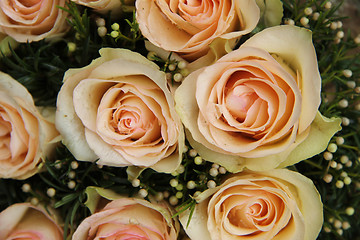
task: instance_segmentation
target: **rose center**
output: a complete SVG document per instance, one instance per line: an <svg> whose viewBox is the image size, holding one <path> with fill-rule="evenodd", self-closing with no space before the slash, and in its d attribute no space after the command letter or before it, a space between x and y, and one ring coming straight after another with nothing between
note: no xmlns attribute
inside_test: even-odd
<svg viewBox="0 0 360 240"><path fill-rule="evenodd" d="M226 96L225 102L226 106L229 111L238 121L242 122L245 120L247 113L248 110L252 105L258 97L254 90L248 87L243 85L239 85L231 89Z"/></svg>

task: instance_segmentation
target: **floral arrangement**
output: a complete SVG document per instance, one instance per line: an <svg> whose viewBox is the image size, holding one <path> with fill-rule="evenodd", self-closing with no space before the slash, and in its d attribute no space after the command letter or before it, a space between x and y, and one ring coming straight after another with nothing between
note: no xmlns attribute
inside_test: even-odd
<svg viewBox="0 0 360 240"><path fill-rule="evenodd" d="M343 26L344 17L338 12L343 4L326 0L241 0L197 1L127 0L44 0L26 1L8 0L0 3L0 239L147 239L178 240L278 239L355 239L359 236L360 142L359 138L360 96L359 76L360 72L359 36L355 36Z"/></svg>

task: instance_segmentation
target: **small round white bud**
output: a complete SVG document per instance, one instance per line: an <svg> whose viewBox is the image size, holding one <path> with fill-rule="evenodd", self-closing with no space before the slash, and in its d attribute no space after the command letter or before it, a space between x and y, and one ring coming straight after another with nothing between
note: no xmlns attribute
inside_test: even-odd
<svg viewBox="0 0 360 240"><path fill-rule="evenodd" d="M324 6L325 9L330 9L332 7L332 3L329 1L327 2L326 3Z"/></svg>
<svg viewBox="0 0 360 240"><path fill-rule="evenodd" d="M181 69L185 69L187 67L187 63L185 61L182 61L178 62L178 68Z"/></svg>
<svg viewBox="0 0 360 240"><path fill-rule="evenodd" d="M183 75L180 73L175 73L173 77L174 81L177 82L181 82L183 79Z"/></svg>
<svg viewBox="0 0 360 240"><path fill-rule="evenodd" d="M333 159L333 154L327 151L325 152L324 152L323 156L325 160L329 161Z"/></svg>
<svg viewBox="0 0 360 240"><path fill-rule="evenodd" d="M326 174L323 178L323 179L326 183L330 183L332 181L333 177L331 174Z"/></svg>
<svg viewBox="0 0 360 240"><path fill-rule="evenodd" d="M348 216L352 216L355 212L355 209L352 207L348 207L348 209L347 207L345 211Z"/></svg>
<svg viewBox="0 0 360 240"><path fill-rule="evenodd" d="M334 223L334 218L332 217L331 216L328 220L329 223Z"/></svg>
<svg viewBox="0 0 360 240"><path fill-rule="evenodd" d="M53 188L48 188L47 191L47 195L50 197L54 197L56 193L56 190Z"/></svg>
<svg viewBox="0 0 360 240"><path fill-rule="evenodd" d="M188 76L190 72L189 71L189 70L185 68L180 70L180 74L184 77Z"/></svg>
<svg viewBox="0 0 360 240"><path fill-rule="evenodd" d="M345 221L342 223L342 227L345 231L346 230L350 229L351 226L349 222Z"/></svg>
<svg viewBox="0 0 360 240"><path fill-rule="evenodd" d="M113 23L111 26L112 30L117 31L120 29L120 25L117 23Z"/></svg>
<svg viewBox="0 0 360 240"><path fill-rule="evenodd" d="M175 197L177 196L171 196L169 199L169 203L173 206L177 205L179 200L177 200L179 199Z"/></svg>
<svg viewBox="0 0 360 240"><path fill-rule="evenodd" d="M22 191L25 193L27 193L31 191L31 187L30 184L26 183L22 185Z"/></svg>
<svg viewBox="0 0 360 240"><path fill-rule="evenodd" d="M74 189L76 186L76 182L72 180L70 181L69 181L67 185L69 189Z"/></svg>
<svg viewBox="0 0 360 240"><path fill-rule="evenodd" d="M331 229L329 228L330 227L324 226L324 228L323 228L326 233L330 233L331 231Z"/></svg>
<svg viewBox="0 0 360 240"><path fill-rule="evenodd" d="M336 170L341 170L343 167L344 166L340 163L338 163L336 167Z"/></svg>
<svg viewBox="0 0 360 240"><path fill-rule="evenodd" d="M143 198L147 197L148 195L148 191L145 189L140 189L138 192L139 196Z"/></svg>
<svg viewBox="0 0 360 240"><path fill-rule="evenodd" d="M347 173L343 171L340 175L340 176L344 178L348 176L348 174Z"/></svg>
<svg viewBox="0 0 360 240"><path fill-rule="evenodd" d="M333 226L334 224L334 227L338 229L342 227L342 222L339 220L337 219L335 220Z"/></svg>
<svg viewBox="0 0 360 240"><path fill-rule="evenodd" d="M346 83L347 87L348 87L352 89L354 89L356 86L356 82L354 81L349 81Z"/></svg>
<svg viewBox="0 0 360 240"><path fill-rule="evenodd" d="M220 167L219 169L219 173L222 174L226 174L227 170L223 167Z"/></svg>
<svg viewBox="0 0 360 240"><path fill-rule="evenodd" d="M332 153L335 153L337 150L337 145L334 143L330 143L327 148L328 151Z"/></svg>
<svg viewBox="0 0 360 240"><path fill-rule="evenodd" d="M343 100L340 100L338 104L339 106L339 107L343 108L347 108L348 106L348 101L345 99L341 99Z"/></svg>
<svg viewBox="0 0 360 240"><path fill-rule="evenodd" d="M76 44L73 42L68 42L67 47L68 45L68 51L70 52L74 52L76 49Z"/></svg>
<svg viewBox="0 0 360 240"><path fill-rule="evenodd" d="M293 25L291 26L295 25L295 21L292 19L287 19L283 22L287 25Z"/></svg>
<svg viewBox="0 0 360 240"><path fill-rule="evenodd" d="M198 197L201 193L201 191L196 191L193 195L194 198Z"/></svg>
<svg viewBox="0 0 360 240"><path fill-rule="evenodd" d="M341 145L344 144L345 141L343 137L336 137L336 141L337 145Z"/></svg>
<svg viewBox="0 0 360 240"><path fill-rule="evenodd" d="M338 182L337 180L335 184L336 186L336 187L341 189L342 187L343 189L344 183L344 182L340 180L338 180Z"/></svg>
<svg viewBox="0 0 360 240"><path fill-rule="evenodd" d="M113 38L117 38L119 36L119 32L114 30L115 31L111 31L110 36Z"/></svg>
<svg viewBox="0 0 360 240"><path fill-rule="evenodd" d="M350 124L350 119L346 117L343 117L342 120L342 125L347 126Z"/></svg>
<svg viewBox="0 0 360 240"><path fill-rule="evenodd" d="M71 171L68 173L68 177L71 179L74 179L76 175L75 171Z"/></svg>
<svg viewBox="0 0 360 240"><path fill-rule="evenodd" d="M354 40L354 41L356 44L360 44L360 36L357 36Z"/></svg>
<svg viewBox="0 0 360 240"><path fill-rule="evenodd" d="M177 179L171 179L169 183L171 187L176 187L179 183Z"/></svg>
<svg viewBox="0 0 360 240"><path fill-rule="evenodd" d="M330 25L330 29L335 30L338 28L337 22L332 22Z"/></svg>
<svg viewBox="0 0 360 240"><path fill-rule="evenodd" d="M76 169L80 166L79 165L77 161L72 161L71 164L71 168L75 170Z"/></svg>
<svg viewBox="0 0 360 240"><path fill-rule="evenodd" d="M183 197L183 193L181 192L177 192L175 196L176 198L181 199Z"/></svg>
<svg viewBox="0 0 360 240"><path fill-rule="evenodd" d="M170 64L168 67L168 68L170 71L174 71L176 68L176 64Z"/></svg>
<svg viewBox="0 0 360 240"><path fill-rule="evenodd" d="M219 174L217 173L219 173L217 168L211 168L209 171L210 176L215 177Z"/></svg>
<svg viewBox="0 0 360 240"><path fill-rule="evenodd" d="M342 28L343 27L343 23L341 21L337 21L337 26L338 28Z"/></svg>
<svg viewBox="0 0 360 240"><path fill-rule="evenodd" d="M213 165L212 163L212 168L214 168L219 169L220 166L218 164L214 163Z"/></svg>
<svg viewBox="0 0 360 240"><path fill-rule="evenodd" d="M157 192L155 196L155 199L158 201L162 201L164 198L164 194L161 192Z"/></svg>
<svg viewBox="0 0 360 240"><path fill-rule="evenodd" d="M342 74L343 72L343 74L346 78L350 78L352 75L352 71L350 69L347 69L343 70Z"/></svg>
<svg viewBox="0 0 360 240"><path fill-rule="evenodd" d="M345 164L349 161L349 157L346 155L342 155L340 159L341 163Z"/></svg>
<svg viewBox="0 0 360 240"><path fill-rule="evenodd" d="M309 22L309 19L307 17L303 17L300 19L300 23L304 26L307 26Z"/></svg>
<svg viewBox="0 0 360 240"><path fill-rule="evenodd" d="M170 195L171 194L167 191L164 191L163 194L164 198L168 198Z"/></svg>
<svg viewBox="0 0 360 240"><path fill-rule="evenodd" d="M177 189L175 190L182 191L183 189L183 185L182 184L178 184L175 188Z"/></svg>
<svg viewBox="0 0 360 240"><path fill-rule="evenodd" d="M197 165L201 165L203 162L202 157L200 156L198 156L194 158L194 163Z"/></svg>
<svg viewBox="0 0 360 240"><path fill-rule="evenodd" d="M320 15L320 13L318 12L314 12L313 15L313 20L317 21Z"/></svg>
<svg viewBox="0 0 360 240"><path fill-rule="evenodd" d="M355 110L358 111L360 111L360 103L357 103L355 106Z"/></svg>
<svg viewBox="0 0 360 240"><path fill-rule="evenodd" d="M138 179L133 179L132 182L131 181L133 187L139 187L140 185L140 180Z"/></svg>
<svg viewBox="0 0 360 240"><path fill-rule="evenodd" d="M100 37L104 37L107 33L107 28L105 26L101 26L97 28L97 32Z"/></svg>
<svg viewBox="0 0 360 240"><path fill-rule="evenodd" d="M56 169L60 169L62 166L61 160L56 160L55 163L55 165L54 165Z"/></svg>
<svg viewBox="0 0 360 240"><path fill-rule="evenodd" d="M352 181L350 177L349 178L348 176L344 178L344 182L346 185L350 185Z"/></svg>
<svg viewBox="0 0 360 240"><path fill-rule="evenodd" d="M344 36L344 32L342 31L338 31L336 35L337 38L342 39Z"/></svg>
<svg viewBox="0 0 360 240"><path fill-rule="evenodd" d="M192 157L196 157L197 155L197 151L195 149L191 149L189 152L189 156Z"/></svg>
<svg viewBox="0 0 360 240"><path fill-rule="evenodd" d="M35 197L33 197L32 199L31 197L30 203L35 206L39 204L39 199Z"/></svg>
<svg viewBox="0 0 360 240"><path fill-rule="evenodd" d="M335 168L337 167L337 162L335 161L331 161L330 163L330 167Z"/></svg>
<svg viewBox="0 0 360 240"><path fill-rule="evenodd" d="M207 182L207 186L209 189L217 187L216 186L216 182L212 180L210 180Z"/></svg>
<svg viewBox="0 0 360 240"><path fill-rule="evenodd" d="M343 230L341 229L337 229L336 231L338 235L341 235L339 236L343 235Z"/></svg>
<svg viewBox="0 0 360 240"><path fill-rule="evenodd" d="M105 19L98 17L100 18L96 18L95 23L96 21L96 24L98 27L105 26L106 22L105 23Z"/></svg>
<svg viewBox="0 0 360 240"><path fill-rule="evenodd" d="M184 173L185 169L184 165L180 165L176 171L180 174Z"/></svg>
<svg viewBox="0 0 360 240"><path fill-rule="evenodd" d="M304 14L307 15L311 15L313 12L312 8L310 7L308 7L304 9Z"/></svg>
<svg viewBox="0 0 360 240"><path fill-rule="evenodd" d="M191 180L187 182L187 188L190 189L194 189L196 187L196 183L192 180Z"/></svg>
<svg viewBox="0 0 360 240"><path fill-rule="evenodd" d="M347 167L352 167L352 161L348 161L345 165Z"/></svg>

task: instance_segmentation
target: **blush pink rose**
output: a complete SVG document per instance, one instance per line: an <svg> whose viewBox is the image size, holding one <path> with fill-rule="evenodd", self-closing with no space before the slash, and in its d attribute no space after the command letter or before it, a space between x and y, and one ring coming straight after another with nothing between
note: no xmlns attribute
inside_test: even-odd
<svg viewBox="0 0 360 240"><path fill-rule="evenodd" d="M198 204L196 205L194 213L191 218L189 227L185 227L189 216L188 212L181 216L180 220L186 232L191 239L224 240L264 240L276 239L279 240L307 240L316 239L322 227L323 221L323 208L319 194L311 180L298 173L284 169L276 169L271 171L259 172L246 171L232 176L217 188L207 190L197 197Z"/></svg>
<svg viewBox="0 0 360 240"><path fill-rule="evenodd" d="M195 71L186 78L175 93L176 106L179 114L185 126L189 132L188 137L190 143L204 159L224 165L229 171L235 172L240 171L245 167L254 170L263 170L287 166L314 155L324 150L333 134L340 129L340 120L329 120L322 117L318 112L320 101L320 92L321 80L317 65L316 55L311 39L310 31L292 26L279 26L267 29L255 35L247 41L238 49L231 52L220 59L214 64Z"/></svg>
<svg viewBox="0 0 360 240"><path fill-rule="evenodd" d="M193 61L207 54L209 50L209 46L215 39L230 40L234 44L236 39L252 31L256 26L260 17L260 11L255 0L226 0L214 1L210 0L198 1L182 1L172 0L168 1L162 0L136 0L136 17L142 34L153 44L165 50L179 53L182 57L188 61Z"/></svg>
<svg viewBox="0 0 360 240"><path fill-rule="evenodd" d="M56 217L54 214L50 215L48 214L49 209L45 210L45 208L41 207L34 206L29 203L20 203L12 205L0 213L0 239L5 240L15 240L19 239L34 240L63 240L63 231L56 222Z"/></svg>
<svg viewBox="0 0 360 240"><path fill-rule="evenodd" d="M79 225L72 238L74 240L84 240L101 239L106 240L116 239L153 240L177 240L179 229L179 223L171 217L172 214L166 205L151 203L143 199L129 198L122 198L120 199L114 200L108 204L101 210L93 214L87 218Z"/></svg>
<svg viewBox="0 0 360 240"><path fill-rule="evenodd" d="M24 179L33 175L39 171L46 158L49 157L56 144L53 140L59 135L55 128L54 124L44 119L34 104L32 97L25 87L5 73L0 73L0 178L7 178Z"/></svg>
<svg viewBox="0 0 360 240"><path fill-rule="evenodd" d="M24 1L14 0L5 0L0 2L0 31L10 36L19 42L27 42L38 41L46 38L59 36L65 32L68 27L66 21L67 13L57 7L65 7L66 0L28 0Z"/></svg>
<svg viewBox="0 0 360 240"><path fill-rule="evenodd" d="M89 66L79 69L72 69L65 74L64 83L59 93L57 103L56 126L62 135L64 143L78 160L93 161L99 159L98 164L113 166L128 166L149 167L162 172L173 172L179 165L182 158L182 151L185 139L181 122L175 110L173 97L167 86L165 73L159 70L158 66L139 54L123 49L100 49L101 57L93 61Z"/></svg>
<svg viewBox="0 0 360 240"><path fill-rule="evenodd" d="M73 0L74 3L81 5L91 8L100 13L105 14L110 11L111 11L112 14L117 14L121 12L122 2L123 1L115 0Z"/></svg>

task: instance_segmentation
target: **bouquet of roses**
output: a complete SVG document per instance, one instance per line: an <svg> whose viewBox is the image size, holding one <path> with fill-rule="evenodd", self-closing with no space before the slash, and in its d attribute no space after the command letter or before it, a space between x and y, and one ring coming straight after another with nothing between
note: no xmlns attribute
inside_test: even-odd
<svg viewBox="0 0 360 240"><path fill-rule="evenodd" d="M216 1L110 0L7 0L0 3L0 239L163 239L221 240L236 239L353 239L358 235L355 226L360 224L355 212L359 210L359 151L360 88L356 79L360 76L360 55L357 50L360 36L345 35L339 8L343 5L319 0L220 0Z"/></svg>

